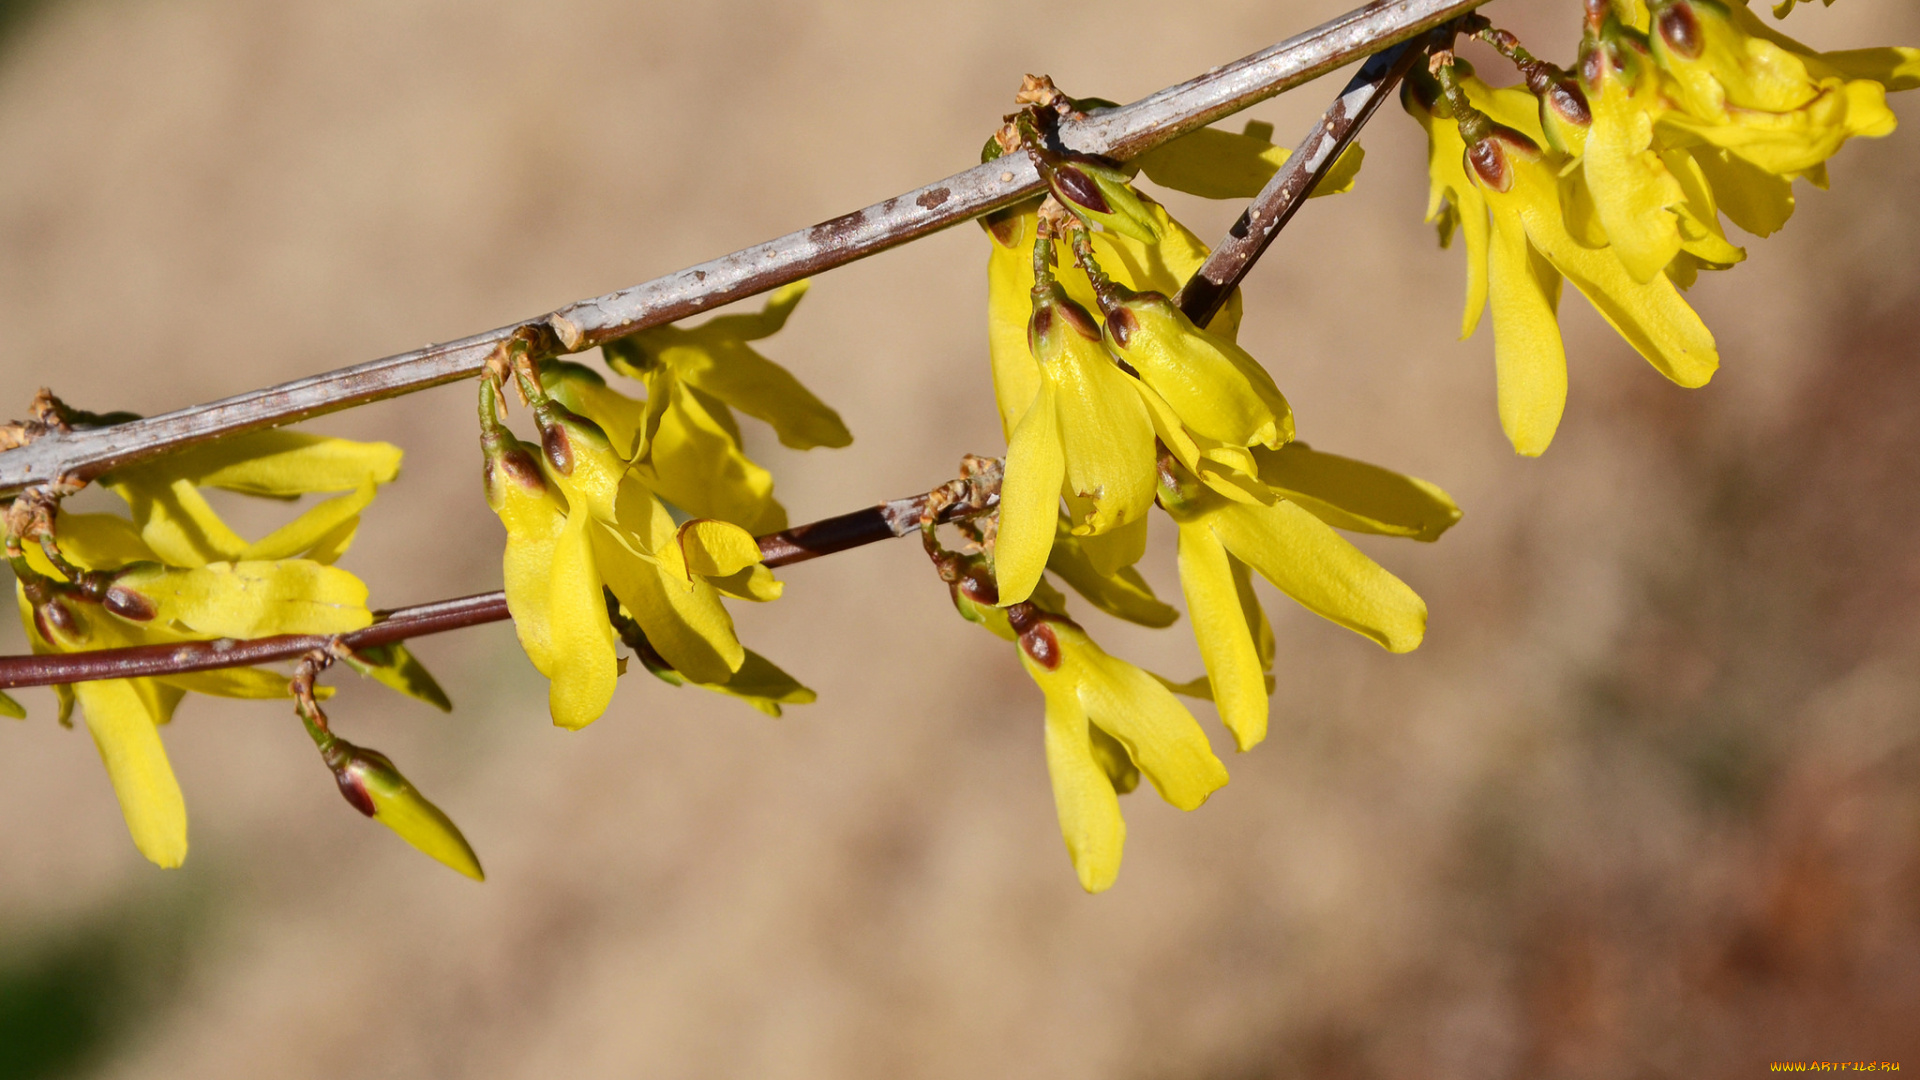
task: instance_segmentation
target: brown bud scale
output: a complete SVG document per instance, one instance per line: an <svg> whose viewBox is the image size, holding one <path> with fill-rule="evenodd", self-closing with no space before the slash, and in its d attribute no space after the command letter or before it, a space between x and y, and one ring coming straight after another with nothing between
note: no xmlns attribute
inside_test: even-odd
<svg viewBox="0 0 1920 1080"><path fill-rule="evenodd" d="M1021 632L1019 639L1020 648L1037 664L1048 671L1057 670L1061 661L1060 645L1052 629L1045 621L1040 621Z"/></svg>
<svg viewBox="0 0 1920 1080"><path fill-rule="evenodd" d="M557 472L564 476L571 476L574 466L573 454L568 434L559 424L545 426L542 431L542 448L547 460Z"/></svg>
<svg viewBox="0 0 1920 1080"><path fill-rule="evenodd" d="M1704 42L1697 17L1686 3L1676 3L1669 6L1660 13L1657 20L1658 29L1662 38L1673 52L1686 59L1696 59L1704 52Z"/></svg>
<svg viewBox="0 0 1920 1080"><path fill-rule="evenodd" d="M1504 149L1495 138L1485 138L1477 141L1467 148L1466 157L1472 169L1486 186L1497 192L1504 193L1511 190L1514 177Z"/></svg>
<svg viewBox="0 0 1920 1080"><path fill-rule="evenodd" d="M107 590L103 600L103 605L107 610L120 617L132 621L144 622L152 620L157 614L157 607L151 599L135 591L116 586Z"/></svg>
<svg viewBox="0 0 1920 1080"><path fill-rule="evenodd" d="M371 818L375 816L376 808L371 795L367 792L361 779L349 768L336 772L336 779L342 795L346 801L365 816Z"/></svg>
<svg viewBox="0 0 1920 1080"><path fill-rule="evenodd" d="M1062 199L1080 206L1093 213L1100 214L1112 214L1112 209L1098 185L1088 174L1071 165L1063 165L1052 170L1051 187Z"/></svg>

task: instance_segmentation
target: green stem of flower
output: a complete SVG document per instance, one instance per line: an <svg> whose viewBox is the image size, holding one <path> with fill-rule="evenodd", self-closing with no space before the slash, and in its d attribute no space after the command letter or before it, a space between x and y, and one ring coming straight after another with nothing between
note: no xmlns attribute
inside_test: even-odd
<svg viewBox="0 0 1920 1080"><path fill-rule="evenodd" d="M1433 73L1440 84L1444 96L1455 118L1464 141L1470 146L1491 135L1493 124L1489 117L1472 105L1464 89L1459 84L1451 57L1449 53L1445 61L1436 65Z"/></svg>

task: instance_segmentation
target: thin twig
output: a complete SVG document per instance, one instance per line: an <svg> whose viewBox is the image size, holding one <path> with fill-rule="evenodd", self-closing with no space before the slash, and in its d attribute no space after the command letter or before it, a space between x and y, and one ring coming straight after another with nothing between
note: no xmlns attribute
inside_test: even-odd
<svg viewBox="0 0 1920 1080"><path fill-rule="evenodd" d="M1407 41L1371 57L1292 154L1181 290L1175 301L1197 326L1206 326L1266 249L1308 197L1424 50L1420 41Z"/></svg>
<svg viewBox="0 0 1920 1080"><path fill-rule="evenodd" d="M49 433L0 455L0 497L70 474L84 480L115 468L222 436L287 423L459 380L479 372L494 347L522 328L552 331L560 352L578 351L644 328L681 319L864 257L1019 201L1043 188L1030 161L1010 155L853 213L642 284L481 334L126 424ZM1134 103L1060 125L1060 140L1074 150L1124 159L1432 28L1480 5L1486 0L1376 0L1306 33Z"/></svg>
<svg viewBox="0 0 1920 1080"><path fill-rule="evenodd" d="M381 614L372 626L345 635L285 635L243 640L225 639L57 654L0 656L0 690L103 679L178 674L295 659L335 642L356 651L509 618L504 592L497 591L408 607ZM932 492L895 500L757 538L766 566L783 566L915 532ZM952 521L996 508L996 498L977 503L958 502L944 507L941 520Z"/></svg>

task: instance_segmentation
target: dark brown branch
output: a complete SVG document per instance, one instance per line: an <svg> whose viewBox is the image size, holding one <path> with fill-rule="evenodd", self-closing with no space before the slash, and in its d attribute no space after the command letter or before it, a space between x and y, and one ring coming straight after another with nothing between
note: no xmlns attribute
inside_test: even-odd
<svg viewBox="0 0 1920 1080"><path fill-rule="evenodd" d="M101 679L178 674L296 659L313 650L329 648L333 639L326 635L280 635L266 638L165 644L73 653L0 657L0 690ZM922 493L757 538L766 566L784 566L915 532L930 496ZM340 636L341 644L353 651L510 618L504 592L497 591L408 607L381 614L372 626ZM977 507L957 504L947 507L943 521L981 512Z"/></svg>
<svg viewBox="0 0 1920 1080"><path fill-rule="evenodd" d="M1413 64L1424 52L1421 41L1408 41L1371 57L1250 205L1196 273L1185 284L1175 301L1196 325L1206 326L1260 257Z"/></svg>
<svg viewBox="0 0 1920 1080"><path fill-rule="evenodd" d="M488 332L130 423L48 434L0 455L0 497L67 475L86 480L114 468L227 435L291 422L463 379L477 373L494 347L523 327L552 332L562 351L577 351L638 330L684 318L867 256L1016 202L1043 189L1031 162L1011 155L844 216L651 281ZM1459 16L1486 0L1376 0L1312 30L1134 103L1061 125L1060 139L1072 149L1124 159Z"/></svg>

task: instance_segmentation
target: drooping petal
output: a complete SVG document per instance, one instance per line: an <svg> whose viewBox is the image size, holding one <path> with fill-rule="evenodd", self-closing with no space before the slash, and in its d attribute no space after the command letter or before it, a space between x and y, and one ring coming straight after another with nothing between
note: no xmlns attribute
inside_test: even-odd
<svg viewBox="0 0 1920 1080"><path fill-rule="evenodd" d="M1178 617L1178 611L1155 598L1150 586L1132 566L1125 566L1111 574L1102 574L1088 558L1082 546L1089 538L1071 536L1063 519L1047 563L1047 568L1097 608L1124 620L1155 628L1171 625Z"/></svg>
<svg viewBox="0 0 1920 1080"><path fill-rule="evenodd" d="M1499 197L1492 199L1493 235L1490 256L1490 291L1495 339L1498 409L1502 427L1518 454L1538 457L1550 444L1564 410L1567 391L1566 359L1557 316L1560 276L1533 248L1518 212Z"/></svg>
<svg viewBox="0 0 1920 1080"><path fill-rule="evenodd" d="M716 317L694 329L712 337L760 340L779 332L810 287L810 279L802 279L782 286L767 295L767 300L759 312L735 314Z"/></svg>
<svg viewBox="0 0 1920 1080"><path fill-rule="evenodd" d="M1183 810L1195 809L1228 780L1226 770L1214 755L1196 721L1163 685L1139 668L1109 656L1077 627L1063 622L1049 625L1059 642L1060 670L1076 691L1089 720L1125 745L1130 757L1167 802Z"/></svg>
<svg viewBox="0 0 1920 1080"><path fill-rule="evenodd" d="M724 416L725 406L674 380L664 380L666 402L641 466L650 486L664 499L691 515L731 522L757 534L778 531L787 527L787 511L774 497L772 475L745 455Z"/></svg>
<svg viewBox="0 0 1920 1080"><path fill-rule="evenodd" d="M63 558L83 569L116 569L134 562L155 560L156 556L141 538L138 528L129 520L113 514L74 514L62 510L55 517L55 532ZM29 565L38 573L56 580L65 580L65 576L54 567L36 543L22 546Z"/></svg>
<svg viewBox="0 0 1920 1080"><path fill-rule="evenodd" d="M1654 116L1618 73L1602 78L1596 91L1590 80L1587 94L1594 116L1582 163L1598 214L1616 255L1635 281L1645 283L1658 275L1682 248L1678 221L1671 209L1685 202L1684 191L1652 147Z"/></svg>
<svg viewBox="0 0 1920 1080"><path fill-rule="evenodd" d="M134 842L142 854L161 867L170 868L181 866L187 851L187 823L184 800L158 734L154 718L128 680L100 680L73 685L89 731L108 773Z"/></svg>
<svg viewBox="0 0 1920 1080"><path fill-rule="evenodd" d="M640 624L647 637L668 664L696 683L723 683L739 668L746 658L732 622L714 587L704 579L690 574L676 544L664 544L651 556L642 555L637 545L638 537L607 528L593 530L593 547L607 586Z"/></svg>
<svg viewBox="0 0 1920 1080"><path fill-rule="evenodd" d="M585 512L570 513L554 545L550 575L550 712L556 725L573 729L582 728L604 713L613 696L617 674L616 647L590 537L591 518Z"/></svg>
<svg viewBox="0 0 1920 1080"><path fill-rule="evenodd" d="M444 690L424 665L408 650L403 642L396 642L389 645L366 647L351 651L344 659L355 671L398 692L431 705L443 712L451 712L452 704Z"/></svg>
<svg viewBox="0 0 1920 1080"><path fill-rule="evenodd" d="M1448 494L1433 484L1356 460L1314 450L1298 440L1276 450L1256 449L1261 480L1332 526L1352 531L1404 537L1432 542L1460 519L1463 512Z"/></svg>
<svg viewBox="0 0 1920 1080"><path fill-rule="evenodd" d="M1280 590L1310 610L1374 640L1394 653L1416 649L1424 636L1427 606L1414 591L1300 506L1283 501L1269 507L1226 504L1206 519L1229 553L1249 565Z"/></svg>
<svg viewBox="0 0 1920 1080"><path fill-rule="evenodd" d="M1582 292L1610 325L1665 376L1686 388L1706 385L1719 365L1713 335L1665 275L1637 283L1610 251L1589 249L1572 240L1561 221L1551 175L1545 169L1519 168L1512 197L1533 247Z"/></svg>
<svg viewBox="0 0 1920 1080"><path fill-rule="evenodd" d="M1761 237L1768 237L1783 227L1795 210L1795 199L1791 180L1768 172L1723 149L1702 144L1691 148L1690 153L1714 192L1719 209L1740 228Z"/></svg>
<svg viewBox="0 0 1920 1080"><path fill-rule="evenodd" d="M822 447L836 448L850 445L853 438L838 414L808 390L790 372L745 345L730 341L710 343L706 349L671 353L674 372L692 386L773 427L782 444L795 449Z"/></svg>
<svg viewBox="0 0 1920 1080"><path fill-rule="evenodd" d="M1264 667L1260 660L1238 594L1229 556L1205 521L1182 525L1179 531L1179 572L1195 636L1221 716L1243 753L1264 740L1267 731L1269 706Z"/></svg>
<svg viewBox="0 0 1920 1080"><path fill-rule="evenodd" d="M1046 694L1045 748L1059 825L1071 860L1083 889L1090 893L1102 892L1114 883L1121 863L1126 830L1112 781L1093 755L1088 718L1076 695L1071 692Z"/></svg>
<svg viewBox="0 0 1920 1080"><path fill-rule="evenodd" d="M679 527L677 538L682 556L690 573L705 577L723 577L732 575L761 562L761 552L753 536L740 527L716 520L695 518Z"/></svg>
<svg viewBox="0 0 1920 1080"><path fill-rule="evenodd" d="M1001 492L998 531L994 554L996 581L1001 604L1011 604L1027 599L1045 568L1054 535L1066 466L1055 405L1058 394L1050 382L1044 382L1010 440Z"/></svg>
<svg viewBox="0 0 1920 1080"><path fill-rule="evenodd" d="M1071 349L1047 376L1058 387L1053 397L1065 467L1066 493L1088 500L1089 511L1075 522L1076 535L1098 535L1143 519L1153 503L1154 475L1154 426L1131 377L1121 372L1094 342L1088 350Z"/></svg>
<svg viewBox="0 0 1920 1080"><path fill-rule="evenodd" d="M1211 199L1250 199L1258 195L1291 155L1289 150L1257 136L1204 127L1164 144L1134 159L1143 174L1161 186ZM1365 156L1358 145L1350 145L1311 194L1316 196L1340 193L1351 190Z"/></svg>

